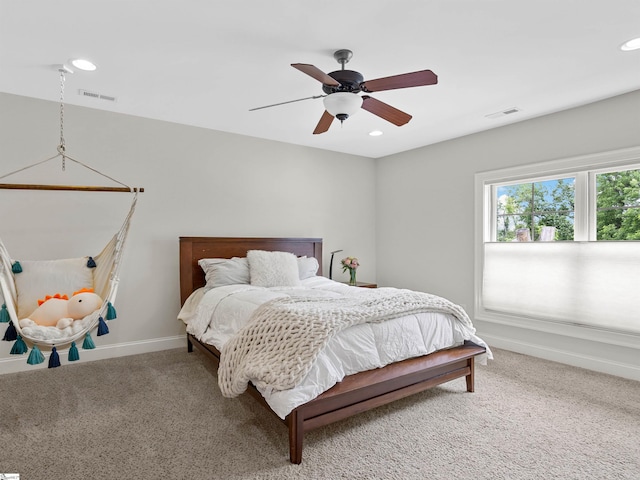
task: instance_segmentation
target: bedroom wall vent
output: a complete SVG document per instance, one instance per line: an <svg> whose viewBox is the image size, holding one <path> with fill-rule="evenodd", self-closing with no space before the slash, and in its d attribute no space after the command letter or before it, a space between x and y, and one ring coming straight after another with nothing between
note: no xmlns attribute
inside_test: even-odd
<svg viewBox="0 0 640 480"><path fill-rule="evenodd" d="M517 107L512 107L505 110L487 115L485 115L486 118L493 119L498 118L517 113L522 112L520 111L522 110Z"/></svg>
<svg viewBox="0 0 640 480"><path fill-rule="evenodd" d="M88 91L87 90L79 89L78 94L82 96L87 97L114 102L118 101L116 97L115 97Z"/></svg>

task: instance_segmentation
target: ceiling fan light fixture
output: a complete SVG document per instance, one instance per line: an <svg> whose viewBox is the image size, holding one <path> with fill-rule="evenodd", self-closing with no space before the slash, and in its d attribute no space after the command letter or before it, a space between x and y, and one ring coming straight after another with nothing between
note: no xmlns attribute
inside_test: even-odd
<svg viewBox="0 0 640 480"><path fill-rule="evenodd" d="M358 94L347 92L337 92L326 96L323 100L326 111L342 122L358 111L362 106L363 100Z"/></svg>

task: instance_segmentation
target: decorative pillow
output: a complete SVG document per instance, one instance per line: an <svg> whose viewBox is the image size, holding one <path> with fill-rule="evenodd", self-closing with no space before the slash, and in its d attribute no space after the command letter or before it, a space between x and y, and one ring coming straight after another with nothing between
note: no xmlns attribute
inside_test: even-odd
<svg viewBox="0 0 640 480"><path fill-rule="evenodd" d="M297 258L293 253L273 251L251 250L247 254L247 259L249 264L251 285L267 287L288 286L296 286L300 285L299 272Z"/></svg>
<svg viewBox="0 0 640 480"><path fill-rule="evenodd" d="M241 284L250 284L249 266L246 258L234 257L230 259L217 258L200 259L198 263L205 273L206 285L206 289L209 289L226 285Z"/></svg>
<svg viewBox="0 0 640 480"><path fill-rule="evenodd" d="M310 257L304 256L302 257L298 257L297 260L299 272L299 276L300 280L312 277L316 275L319 268L318 260L314 257Z"/></svg>
<svg viewBox="0 0 640 480"><path fill-rule="evenodd" d="M70 299L74 292L84 288L93 289L93 269L87 266L88 257L80 257L80 258L38 261L20 260L23 272L14 274L17 293L17 312L20 319L27 317L38 307L38 299L44 299L47 295L66 294Z"/></svg>

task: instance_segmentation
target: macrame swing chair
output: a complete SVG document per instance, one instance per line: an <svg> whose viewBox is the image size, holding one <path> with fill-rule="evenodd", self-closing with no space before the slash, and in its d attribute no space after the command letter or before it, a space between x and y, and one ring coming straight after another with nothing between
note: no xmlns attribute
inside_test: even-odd
<svg viewBox="0 0 640 480"><path fill-rule="evenodd" d="M0 183L0 189L40 190L98 192L126 192L132 194L131 206L121 226L98 255L77 258L36 261L13 259L0 238L0 284L3 302L0 309L0 323L9 323L2 340L14 342L10 355L28 355L27 363L33 365L43 363L45 358L41 348L51 349L48 365L50 369L61 365L57 348L69 345L68 360L73 361L80 359L76 341L83 338L82 349L96 348L90 333L97 326L97 337L110 332L105 321L116 319L115 301L119 282L119 271L123 252L132 217L136 206L138 193L145 189L130 187L66 155L63 131L64 105L63 100L65 73L71 72L65 67L59 69L61 90L60 111L60 143L55 156L1 176L2 179L61 157L63 172L67 159L120 185L120 187L72 185L53 185ZM52 326L38 324L28 317L35 314L39 302L44 303L52 299L62 300L72 299L76 294L90 293L103 301L97 309L80 318L69 318Z"/></svg>

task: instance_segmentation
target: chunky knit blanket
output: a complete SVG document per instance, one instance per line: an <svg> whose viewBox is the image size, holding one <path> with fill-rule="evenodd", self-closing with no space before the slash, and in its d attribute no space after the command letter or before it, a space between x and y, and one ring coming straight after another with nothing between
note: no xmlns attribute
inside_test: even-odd
<svg viewBox="0 0 640 480"><path fill-rule="evenodd" d="M476 332L468 316L462 308L441 297L426 293L389 288L373 290L366 289L354 296L331 298L280 298L267 302L256 309L247 325L225 344L222 350L218 374L218 381L222 394L227 397L235 397L244 392L250 381L258 387L270 390L284 390L293 388L304 379L319 354L335 334L350 326L370 322L378 322L411 314L433 311L452 314L471 333Z"/></svg>

